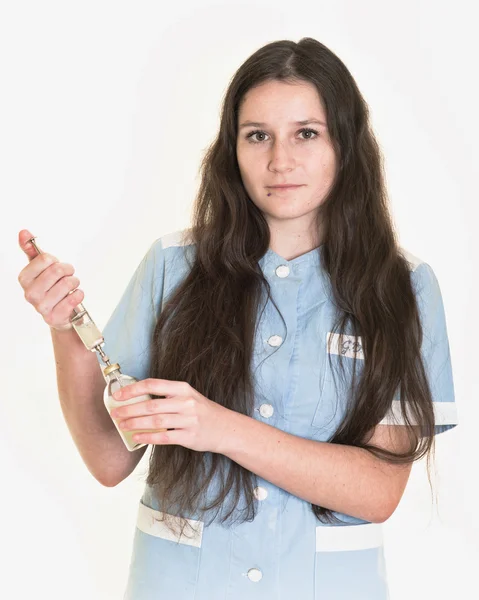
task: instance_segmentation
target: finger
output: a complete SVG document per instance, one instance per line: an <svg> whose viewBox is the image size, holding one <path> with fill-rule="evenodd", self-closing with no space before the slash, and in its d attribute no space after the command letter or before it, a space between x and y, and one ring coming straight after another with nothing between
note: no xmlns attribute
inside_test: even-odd
<svg viewBox="0 0 479 600"><path fill-rule="evenodd" d="M69 265L64 265L58 263L51 266L38 276L25 293L28 297L29 301L34 305L39 313L45 316L62 300L68 296L72 291L78 288L80 282L78 278L72 274L73 268Z"/></svg>
<svg viewBox="0 0 479 600"><path fill-rule="evenodd" d="M73 276L68 276L62 278L55 286L46 293L41 301L36 304L36 309L42 316L47 317L50 315L60 302L65 299L68 301L63 306L65 307L78 305L78 295L73 298L72 297L73 292L78 289L79 279ZM71 314L72 308L67 314Z"/></svg>
<svg viewBox="0 0 479 600"><path fill-rule="evenodd" d="M33 245L29 240L34 237L35 237L29 230L25 229L20 231L18 236L18 240L20 247L26 254L29 260L31 260L36 257L38 253Z"/></svg>
<svg viewBox="0 0 479 600"><path fill-rule="evenodd" d="M18 277L19 282L24 289L28 288L35 279L46 269L54 263L59 262L56 257L48 253L44 253L28 260L31 260L21 271Z"/></svg>
<svg viewBox="0 0 479 600"><path fill-rule="evenodd" d="M73 308L77 307L84 299L84 291L78 288L74 292L66 297L55 305L51 312L43 315L44 320L48 325L52 326L56 323L66 322L71 316Z"/></svg>
<svg viewBox="0 0 479 600"><path fill-rule="evenodd" d="M194 424L194 419L190 417L179 414L165 413L150 416L144 416L118 420L117 423L120 428L125 431L131 431L154 430L152 432L170 429L182 429L192 427Z"/></svg>
<svg viewBox="0 0 479 600"><path fill-rule="evenodd" d="M185 445L185 442L181 443L184 438L184 431L180 429L178 430L172 430L165 432L136 433L132 435L133 440L147 444L162 445L166 444L170 444Z"/></svg>
<svg viewBox="0 0 479 600"><path fill-rule="evenodd" d="M33 291L37 288L47 293L53 289L55 285L61 283L63 278L71 277L75 272L75 268L70 263L61 263L57 261L51 264L39 274L29 288Z"/></svg>
<svg viewBox="0 0 479 600"><path fill-rule="evenodd" d="M111 418L128 418L140 416L146 416L159 413L179 413L182 407L182 401L186 400L179 397L173 397L175 398L164 399L164 398L148 400L114 408L114 409L110 411Z"/></svg>
<svg viewBox="0 0 479 600"><path fill-rule="evenodd" d="M113 399L122 401L145 394L164 396L172 396L185 392L185 382L180 382L161 379L149 378L128 385L116 391L113 395Z"/></svg>

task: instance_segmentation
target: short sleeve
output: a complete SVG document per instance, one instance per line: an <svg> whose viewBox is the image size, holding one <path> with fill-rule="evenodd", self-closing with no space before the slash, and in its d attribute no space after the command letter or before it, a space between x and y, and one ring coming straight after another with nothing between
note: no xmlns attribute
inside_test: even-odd
<svg viewBox="0 0 479 600"><path fill-rule="evenodd" d="M102 331L104 339L103 349L112 364L119 363L122 373L132 376L139 380L147 378L149 369L151 352L151 342L161 305L163 295L165 264L161 237L152 244L136 269L118 303ZM96 352L99 365L104 368L104 363Z"/></svg>
<svg viewBox="0 0 479 600"><path fill-rule="evenodd" d="M432 395L435 419L435 435L453 428L458 424L458 419L454 387L452 366L445 313L440 287L436 276L431 266L422 261L412 272L412 281L418 304L420 317L423 328L423 340L421 348L421 353ZM404 424L399 399L393 400L392 408L380 424Z"/></svg>

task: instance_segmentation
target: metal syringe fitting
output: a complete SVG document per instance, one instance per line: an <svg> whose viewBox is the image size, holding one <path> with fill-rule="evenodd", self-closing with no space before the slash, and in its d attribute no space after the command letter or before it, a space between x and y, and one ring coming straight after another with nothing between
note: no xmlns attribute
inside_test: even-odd
<svg viewBox="0 0 479 600"><path fill-rule="evenodd" d="M108 356L105 353L102 347L101 348L101 344L100 344L95 347L95 350L99 353L101 358L105 365L110 366L110 360Z"/></svg>

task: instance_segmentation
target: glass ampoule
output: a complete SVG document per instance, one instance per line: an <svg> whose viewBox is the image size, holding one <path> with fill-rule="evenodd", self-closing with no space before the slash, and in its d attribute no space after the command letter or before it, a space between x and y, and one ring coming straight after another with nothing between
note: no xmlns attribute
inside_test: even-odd
<svg viewBox="0 0 479 600"><path fill-rule="evenodd" d="M145 401L153 399L149 394L145 394L123 401L116 401L112 396L117 390L138 381L135 377L121 373L120 366L117 362L103 368L103 374L107 384L104 391L104 402L109 414L114 408ZM151 429L133 430L125 431L120 429L116 419L112 418L115 425L125 445L129 451L133 451L147 445L146 443L140 443L132 439L135 433L145 432L149 432L167 431L167 429Z"/></svg>

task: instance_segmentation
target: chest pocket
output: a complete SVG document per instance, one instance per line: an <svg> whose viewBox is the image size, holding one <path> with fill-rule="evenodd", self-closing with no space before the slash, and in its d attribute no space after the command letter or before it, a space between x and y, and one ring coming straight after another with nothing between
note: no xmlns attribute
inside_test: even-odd
<svg viewBox="0 0 479 600"><path fill-rule="evenodd" d="M353 384L357 386L364 368L364 356L362 346L361 337L343 333L341 344L339 333L324 330L320 332L321 362L323 367L321 375L322 382L320 386L321 391L319 399L311 424L314 436L322 440L330 439L343 419L348 406L348 397L353 388ZM344 374L341 368L341 361L344 368Z"/></svg>

